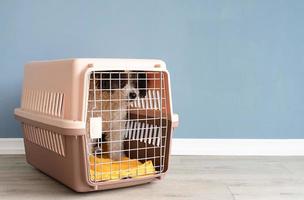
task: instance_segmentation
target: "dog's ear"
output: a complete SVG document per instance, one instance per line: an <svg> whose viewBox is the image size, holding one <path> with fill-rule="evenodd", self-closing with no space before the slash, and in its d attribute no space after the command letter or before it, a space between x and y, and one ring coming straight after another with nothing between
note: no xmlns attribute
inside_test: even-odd
<svg viewBox="0 0 304 200"><path fill-rule="evenodd" d="M121 87L122 87L120 82L121 78L121 71L109 71L111 72L106 72L102 73L102 80L101 78L102 85L102 89L105 89L109 91L115 92L111 90L113 89L117 89Z"/></svg>
<svg viewBox="0 0 304 200"><path fill-rule="evenodd" d="M123 88L127 85L128 81L128 73L124 72L120 74L120 88Z"/></svg>
<svg viewBox="0 0 304 200"><path fill-rule="evenodd" d="M140 98L142 98L146 96L147 90L147 77L146 73L142 72L144 73L138 73L138 84L139 94Z"/></svg>

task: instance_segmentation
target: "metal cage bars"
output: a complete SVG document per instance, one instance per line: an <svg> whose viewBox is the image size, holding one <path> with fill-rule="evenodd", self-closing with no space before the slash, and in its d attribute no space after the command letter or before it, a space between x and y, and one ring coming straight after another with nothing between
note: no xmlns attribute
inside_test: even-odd
<svg viewBox="0 0 304 200"><path fill-rule="evenodd" d="M103 127L101 131L100 138L96 139L89 138L89 133L87 139L88 151L88 156L94 156L94 162L89 165L94 168L94 180L91 176L91 181L96 182L100 181L95 179L97 174L96 167L110 164L110 178L111 180L112 164L119 163L119 175L121 172L121 166L125 161L117 161L111 160L108 162L96 163L96 156L103 157L104 154L110 154L118 151L123 152L132 159L142 161L151 160L157 173L161 173L164 169L165 155L167 136L167 114L166 88L164 86L164 76L163 72L108 72L104 71L100 72L93 71L90 78L87 118L98 117L102 117L102 124L108 123L108 128ZM130 101L129 95L122 97L129 89L122 87L122 81L135 82L134 90L146 90L146 96ZM118 150L113 150L112 145L117 142L126 144ZM114 132L123 133L123 138L116 140L112 138ZM102 137L106 132L111 136L106 140L102 140ZM145 81L145 87L139 88L139 81ZM108 82L109 88L103 88L103 81ZM138 73L146 75L146 78L138 78ZM118 87L114 88L113 80L118 82ZM113 122L115 126L119 123L119 129L113 127ZM127 108L121 105L129 102ZM101 78L106 74L109 78ZM112 74L119 75L118 77L113 77ZM107 144L107 151L103 148ZM122 75L127 75L127 78L123 78ZM127 170L130 170L130 161L129 166ZM113 108L112 104L116 104ZM109 106L104 106L105 103ZM117 111L119 115L117 118ZM125 114L127 116L121 116Z"/></svg>

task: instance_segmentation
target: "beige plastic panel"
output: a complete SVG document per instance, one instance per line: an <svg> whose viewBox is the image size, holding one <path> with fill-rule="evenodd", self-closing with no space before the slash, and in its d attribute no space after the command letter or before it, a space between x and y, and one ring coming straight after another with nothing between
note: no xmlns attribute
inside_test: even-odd
<svg viewBox="0 0 304 200"><path fill-rule="evenodd" d="M64 119L72 120L83 121L85 117L84 108L85 110L86 92L84 78L89 72L91 67L95 70L147 70L152 71L159 70L166 70L166 66L164 62L160 60L132 59L67 59L69 60L38 61L29 63L25 66L23 87L22 108L24 108L34 112L38 110L54 116L55 117L59 117L51 113L55 110L48 110L53 106L58 106L55 101L59 98L61 98L55 95L64 96L62 103L63 110L60 113ZM45 105L46 101L47 102L52 104L47 108L41 107L41 103ZM40 102L39 108L35 106L39 106L33 103L32 99L37 102ZM51 95L52 96L46 97L40 93Z"/></svg>
<svg viewBox="0 0 304 200"><path fill-rule="evenodd" d="M61 156L65 156L65 136L56 133L52 131L37 127L27 124L24 123L23 126L24 138L32 143L33 143L60 155Z"/></svg>
<svg viewBox="0 0 304 200"><path fill-rule="evenodd" d="M55 117L62 118L63 116L63 110L64 94L62 93L56 92L52 92L39 90L29 89L25 88L23 92L21 103L21 109L28 111L50 116Z"/></svg>

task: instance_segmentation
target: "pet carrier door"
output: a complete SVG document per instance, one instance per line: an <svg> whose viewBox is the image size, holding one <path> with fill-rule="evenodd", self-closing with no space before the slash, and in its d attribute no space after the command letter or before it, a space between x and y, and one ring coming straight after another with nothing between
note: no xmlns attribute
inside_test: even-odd
<svg viewBox="0 0 304 200"><path fill-rule="evenodd" d="M170 110L167 105L168 85L165 72L145 71L92 71L90 75L88 94L87 123L88 156L90 165L90 180L94 182L132 178L160 174L166 170L168 152L167 145L169 125L168 120L168 113Z"/></svg>

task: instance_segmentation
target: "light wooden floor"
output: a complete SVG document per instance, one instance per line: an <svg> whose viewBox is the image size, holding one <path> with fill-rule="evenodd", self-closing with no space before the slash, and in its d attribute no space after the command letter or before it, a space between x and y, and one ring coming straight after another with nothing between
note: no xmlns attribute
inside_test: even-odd
<svg viewBox="0 0 304 200"><path fill-rule="evenodd" d="M63 199L108 200L126 200L126 199L139 200L158 199L156 200L185 199L220 200L280 200L284 199L300 200L304 200L304 157L231 157L209 156L176 156L172 157L169 172L163 180L144 185L128 188L82 194L74 192L28 165L23 155L0 155L0 199L6 200L21 199L53 199L58 200Z"/></svg>

